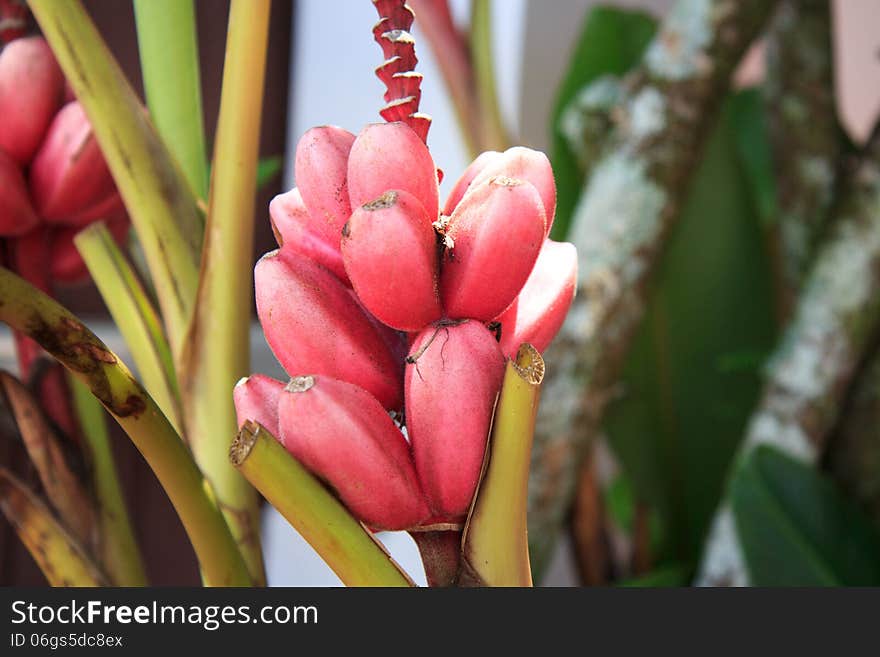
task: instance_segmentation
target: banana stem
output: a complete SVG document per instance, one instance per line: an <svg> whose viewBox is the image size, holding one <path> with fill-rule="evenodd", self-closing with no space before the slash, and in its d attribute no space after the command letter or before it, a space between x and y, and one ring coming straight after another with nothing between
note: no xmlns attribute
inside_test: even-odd
<svg viewBox="0 0 880 657"><path fill-rule="evenodd" d="M115 323L125 340L144 385L178 433L182 432L179 392L171 352L163 333L160 319L139 279L103 223L94 223L75 236L75 243Z"/></svg>
<svg viewBox="0 0 880 657"><path fill-rule="evenodd" d="M5 468L0 467L0 508L47 579L51 586L78 587L93 587L104 586L108 583L95 564L91 562L84 550L56 519L43 501Z"/></svg>
<svg viewBox="0 0 880 657"><path fill-rule="evenodd" d="M194 4L192 0L134 0L134 6L141 66L147 103L153 123L183 171L195 196L202 199L207 197L208 178Z"/></svg>
<svg viewBox="0 0 880 657"><path fill-rule="evenodd" d="M411 531L410 534L419 550L426 576L427 582L430 587L450 587L456 584L461 558L461 546L462 532L458 530L438 530L436 531Z"/></svg>
<svg viewBox="0 0 880 657"><path fill-rule="evenodd" d="M541 384L544 374L544 362L539 353L530 344L522 344L515 359L508 362L494 418L487 465L464 531L462 569L459 580L461 585L510 586L532 586L528 547L527 524L527 496L530 459Z"/></svg>
<svg viewBox="0 0 880 657"><path fill-rule="evenodd" d="M282 446L265 428L248 420L229 450L229 459L241 472L311 545L347 586L413 586L412 582L379 543L317 479L293 457Z"/></svg>
<svg viewBox="0 0 880 657"><path fill-rule="evenodd" d="M480 116L480 142L483 150L494 150L503 151L510 145L498 101L492 47L491 16L491 6L489 0L474 0L472 7L470 37L470 45Z"/></svg>
<svg viewBox="0 0 880 657"><path fill-rule="evenodd" d="M265 579L259 536L259 512L256 492L228 461L228 445L238 428L231 394L236 382L250 372L249 335L252 301L252 278L244 273L252 270L254 212L268 25L271 4L269 0L233 0L230 11L225 63L208 210L208 221L195 314L189 334L185 362L181 375L188 439L197 462L210 482L255 582L263 583Z"/></svg>
<svg viewBox="0 0 880 657"><path fill-rule="evenodd" d="M195 301L198 279L198 261L203 230L203 222L193 193L175 161L149 121L145 111L79 0L30 0L29 5L67 78L92 123L94 132L139 237L156 290L173 353L179 357Z"/></svg>
<svg viewBox="0 0 880 657"><path fill-rule="evenodd" d="M90 331L72 314L56 302L4 268L0 268L0 320L33 338L90 389L126 432L154 471L176 510L193 546L204 574L211 585L245 586L251 583L240 554L221 514L208 495L204 480L181 439L153 400L133 377L125 365Z"/></svg>
<svg viewBox="0 0 880 657"><path fill-rule="evenodd" d="M139 547L136 541L115 465L104 415L104 410L85 385L71 375L69 381L75 408L83 426L84 446L89 462L98 509L99 536L98 555L102 565L114 584L120 586L144 586L148 584Z"/></svg>

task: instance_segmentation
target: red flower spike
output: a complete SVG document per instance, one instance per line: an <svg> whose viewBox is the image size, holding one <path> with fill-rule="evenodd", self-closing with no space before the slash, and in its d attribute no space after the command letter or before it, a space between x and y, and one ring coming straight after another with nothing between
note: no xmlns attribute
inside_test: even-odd
<svg viewBox="0 0 880 657"><path fill-rule="evenodd" d="M439 268L435 235L432 225L432 218L416 198L404 191L389 191L379 198L356 209L343 230L341 247L345 266L354 289L364 306L381 322L398 330L415 331L440 318L442 314L437 288Z"/></svg>
<svg viewBox="0 0 880 657"><path fill-rule="evenodd" d="M38 212L48 223L84 226L95 216L93 211L97 206L101 212L117 196L114 182L82 105L75 101L64 106L55 116L30 168L30 190Z"/></svg>
<svg viewBox="0 0 880 657"><path fill-rule="evenodd" d="M451 216L446 233L449 243L441 266L440 289L443 306L449 318L473 318L488 322L502 313L515 299L531 272L544 240L545 228L544 211L540 196L534 186L523 180L499 177L487 181L466 194Z"/></svg>
<svg viewBox="0 0 880 657"><path fill-rule="evenodd" d="M496 151L485 151L476 157L456 182L448 197L442 213L447 216L451 215L469 188L474 179L488 166L496 161L501 157L501 153Z"/></svg>
<svg viewBox="0 0 880 657"><path fill-rule="evenodd" d="M285 384L270 377L259 374L255 374L238 381L233 390L233 398L235 406L238 427L242 427L247 420L256 421L276 437L280 437L280 430L278 410L279 401Z"/></svg>
<svg viewBox="0 0 880 657"><path fill-rule="evenodd" d="M425 328L417 337L412 347L406 368L405 393L407 428L419 477L429 503L436 514L450 520L457 520L466 514L473 498L481 471L495 400L500 388L506 362L493 335L479 322L467 321L461 324Z"/></svg>
<svg viewBox="0 0 880 657"><path fill-rule="evenodd" d="M331 243L323 232L320 226L316 227L314 217L306 208L298 188L294 188L288 192L276 196L269 204L270 219L277 242L282 251L296 253L311 260L329 270L346 285L350 285L343 263L338 241Z"/></svg>
<svg viewBox="0 0 880 657"><path fill-rule="evenodd" d="M0 197L0 236L4 237L19 236L29 232L38 225L39 219L32 205L28 193L26 182L18 164L4 152L0 150Z"/></svg>
<svg viewBox="0 0 880 657"><path fill-rule="evenodd" d="M402 530L418 525L430 515L421 490L406 440L377 400L364 390L352 384L319 375L294 377L281 394L279 404L280 438L285 448L315 474L325 480L354 514L373 529Z"/></svg>
<svg viewBox="0 0 880 657"><path fill-rule="evenodd" d="M420 88L423 78L422 74L414 71L404 71L406 72L395 73L390 76L387 83L388 89L384 95L385 102L389 102L396 99L406 98L412 96L420 98L421 92Z"/></svg>
<svg viewBox="0 0 880 657"><path fill-rule="evenodd" d="M310 228L322 236L331 247L338 249L341 231L351 212L346 175L350 149L355 141L355 136L346 130L333 126L323 126L308 130L297 144L295 159L295 174L297 185L305 205L312 217Z"/></svg>
<svg viewBox="0 0 880 657"><path fill-rule="evenodd" d="M471 189L476 189L480 184L498 176L521 179L530 182L537 190L541 197L546 219L545 237L549 234L554 218L556 202L556 188L551 165L546 155L542 152L518 146L507 150L498 158L492 158L473 180Z"/></svg>
<svg viewBox="0 0 880 657"><path fill-rule="evenodd" d="M352 298L351 291L326 269L295 253L275 251L262 257L255 267L256 308L267 340L275 355L288 373L294 375L309 372L350 382L367 390L389 410L396 410L401 408L401 384L398 366L383 339Z"/></svg>
<svg viewBox="0 0 880 657"><path fill-rule="evenodd" d="M46 41L41 37L28 37L14 40L5 47L0 55L0 141L0 147L18 163L23 166L30 163L61 101L64 82L63 75Z"/></svg>
<svg viewBox="0 0 880 657"><path fill-rule="evenodd" d="M438 211L439 191L435 166L427 148L417 133L403 123L370 124L360 132L351 149L348 162L348 189L352 207L357 207L376 199L391 190L400 190L408 192L421 202L429 216L435 217Z"/></svg>
<svg viewBox="0 0 880 657"><path fill-rule="evenodd" d="M521 344L529 342L541 353L547 348L560 329L575 296L577 280L577 253L573 244L556 242L548 239L544 243L533 270L514 303L495 320L501 323L500 347L506 356L513 358Z"/></svg>

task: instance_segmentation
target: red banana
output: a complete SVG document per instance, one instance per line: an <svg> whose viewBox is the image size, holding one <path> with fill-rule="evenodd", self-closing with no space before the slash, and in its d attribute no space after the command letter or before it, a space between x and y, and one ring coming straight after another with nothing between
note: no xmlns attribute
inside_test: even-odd
<svg viewBox="0 0 880 657"><path fill-rule="evenodd" d="M238 381L233 390L233 398L236 411L237 421L239 428L248 420L256 421L276 437L280 437L280 431L278 413L278 406L280 397L285 384L270 377L259 374L255 374Z"/></svg>
<svg viewBox="0 0 880 657"><path fill-rule="evenodd" d="M421 490L406 440L379 402L364 390L352 384L319 375L295 376L281 394L278 408L281 441L288 451L333 488L345 504L356 516L373 529L400 530L416 526L430 515Z"/></svg>
<svg viewBox="0 0 880 657"><path fill-rule="evenodd" d="M31 231L39 222L39 218L31 204L25 180L18 164L4 152L0 150L0 206L0 237L21 236Z"/></svg>

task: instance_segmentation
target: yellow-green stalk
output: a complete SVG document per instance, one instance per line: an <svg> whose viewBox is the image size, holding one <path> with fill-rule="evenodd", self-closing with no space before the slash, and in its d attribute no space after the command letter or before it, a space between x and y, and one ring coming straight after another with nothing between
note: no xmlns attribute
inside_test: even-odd
<svg viewBox="0 0 880 657"><path fill-rule="evenodd" d="M233 0L230 10L222 90L208 207L208 219L196 307L180 376L185 411L186 433L197 462L210 483L256 584L265 580L259 536L259 516L256 492L228 461L228 444L239 430L231 395L236 382L250 372L249 339L253 290L252 263L254 211L270 0Z"/></svg>
<svg viewBox="0 0 880 657"><path fill-rule="evenodd" d="M501 392L497 404L484 474L478 489L463 537L461 584L475 584L489 586L532 586L528 547L527 516L527 498L529 465L541 382L544 375L544 362L539 353L528 343L519 348L515 360L508 361Z"/></svg>
<svg viewBox="0 0 880 657"><path fill-rule="evenodd" d="M491 5L489 0L474 0L472 4L470 39L471 54L480 115L480 139L482 150L494 150L503 151L510 145L497 96L492 45L491 18Z"/></svg>
<svg viewBox="0 0 880 657"><path fill-rule="evenodd" d="M310 544L347 586L413 586L412 582L380 544L316 478L293 457L265 428L254 422L247 421L229 450L229 459L239 470Z"/></svg>
<svg viewBox="0 0 880 657"><path fill-rule="evenodd" d="M115 465L105 420L105 410L84 384L73 376L68 376L75 409L81 424L85 443L84 450L89 460L98 513L99 535L96 556L113 584L119 586L147 586L147 580L139 547L136 541Z"/></svg>
<svg viewBox="0 0 880 657"><path fill-rule="evenodd" d="M183 431L178 387L171 352L162 330L161 321L138 277L104 224L94 223L76 235L75 243L114 321L126 343L145 387L179 434Z"/></svg>
<svg viewBox="0 0 880 657"><path fill-rule="evenodd" d="M196 197L203 199L207 198L208 173L204 132L197 35L193 0L134 0L134 6L141 66L146 99L152 120L164 142L178 162Z"/></svg>
<svg viewBox="0 0 880 657"><path fill-rule="evenodd" d="M84 383L123 428L151 467L175 508L190 539L207 582L215 586L245 586L251 583L246 567L222 515L209 495L203 478L185 445L154 401L134 378L122 361L72 314L55 301L7 269L0 267L0 321L32 338Z"/></svg>

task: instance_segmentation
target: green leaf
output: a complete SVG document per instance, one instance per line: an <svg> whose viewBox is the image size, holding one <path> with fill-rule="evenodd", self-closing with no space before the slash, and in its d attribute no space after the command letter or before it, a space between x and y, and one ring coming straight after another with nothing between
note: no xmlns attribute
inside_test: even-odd
<svg viewBox="0 0 880 657"><path fill-rule="evenodd" d="M594 8L587 14L567 72L559 88L551 117L550 125L552 146L551 158L557 185L557 202L556 217L552 233L553 239L563 239L567 233L573 211L583 184L584 174L563 136L559 123L563 111L581 90L602 75L624 73L636 64L656 30L656 21L645 13L622 10L610 7L599 6Z"/></svg>
<svg viewBox="0 0 880 657"><path fill-rule="evenodd" d="M731 99L731 119L734 126L737 151L741 162L749 193L759 216L766 225L772 224L777 215L777 198L771 146L767 131L764 104L759 88L751 88L735 94Z"/></svg>
<svg viewBox="0 0 880 657"><path fill-rule="evenodd" d="M638 577L622 581L618 585L622 587L677 587L688 586L690 575L689 569L680 564L675 563L661 566L646 574Z"/></svg>
<svg viewBox="0 0 880 657"><path fill-rule="evenodd" d="M283 160L281 155L264 158L259 161L257 167L257 189L261 189L271 182L281 171Z"/></svg>
<svg viewBox="0 0 880 657"><path fill-rule="evenodd" d="M770 267L763 243L765 236L748 193L736 148L736 129L728 102L710 136L681 213L655 277L644 322L637 333L624 366L620 397L607 409L605 426L610 444L634 488L636 496L657 510L667 542L661 556L687 565L696 562L709 521L721 495L728 469L760 389L760 366L773 345L775 332Z"/></svg>
<svg viewBox="0 0 880 657"><path fill-rule="evenodd" d="M875 586L880 584L880 538L861 511L811 466L793 459L773 447L759 446L748 455L737 469L731 483L731 499L738 532L753 586Z"/></svg>

